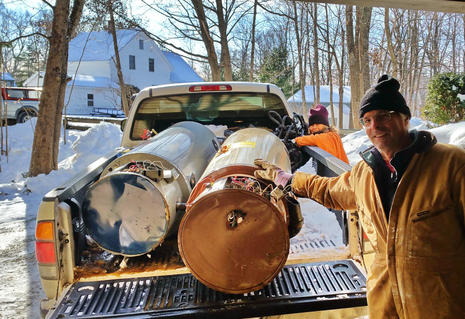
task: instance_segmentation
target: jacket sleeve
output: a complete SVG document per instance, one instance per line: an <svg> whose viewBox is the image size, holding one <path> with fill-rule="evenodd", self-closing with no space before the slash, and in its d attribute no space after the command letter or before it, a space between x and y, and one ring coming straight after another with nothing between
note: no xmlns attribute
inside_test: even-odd
<svg viewBox="0 0 465 319"><path fill-rule="evenodd" d="M305 136L296 137L295 140L296 143L299 147L304 146L317 146L318 142L318 136L314 135L303 135Z"/></svg>
<svg viewBox="0 0 465 319"><path fill-rule="evenodd" d="M340 210L353 210L357 208L354 191L350 179L350 171L336 177L323 177L316 175L308 174L300 172L295 173L292 182L292 190L297 195L310 198L328 208Z"/></svg>

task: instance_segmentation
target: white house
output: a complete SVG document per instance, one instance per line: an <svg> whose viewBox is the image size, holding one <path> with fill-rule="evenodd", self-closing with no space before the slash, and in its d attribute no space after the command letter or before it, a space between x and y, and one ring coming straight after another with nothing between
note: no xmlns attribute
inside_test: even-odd
<svg viewBox="0 0 465 319"><path fill-rule="evenodd" d="M79 34L69 43L68 73L71 79L68 83L65 100L65 114L90 114L103 113L114 114L121 109L120 92L116 67L113 40L111 34L105 31L91 33L85 32ZM203 81L187 63L177 54L160 50L154 41L149 38L142 32L134 30L118 30L117 35L119 54L124 81L126 85L132 85L135 89L140 90L148 86L171 83ZM43 76L36 73L25 81L25 86L43 86Z"/></svg>
<svg viewBox="0 0 465 319"><path fill-rule="evenodd" d="M344 86L343 91L343 129L349 129L350 104L350 86ZM322 85L320 88L320 104L326 106L328 111L330 125L333 117L330 105L330 92L329 85ZM302 115L302 91L300 90L289 98L288 101L292 111ZM314 105L314 89L312 85L309 85L305 87L305 108L304 117L308 120L309 109ZM333 85L332 100L334 108L336 127L339 127L339 100L338 87Z"/></svg>

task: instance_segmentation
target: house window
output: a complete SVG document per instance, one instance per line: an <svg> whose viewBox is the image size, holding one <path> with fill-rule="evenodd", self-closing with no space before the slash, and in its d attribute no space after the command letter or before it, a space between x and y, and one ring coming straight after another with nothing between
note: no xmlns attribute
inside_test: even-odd
<svg viewBox="0 0 465 319"><path fill-rule="evenodd" d="M93 107L94 105L94 95L92 94L87 94L87 102L88 106Z"/></svg>
<svg viewBox="0 0 465 319"><path fill-rule="evenodd" d="M134 70L136 69L135 62L135 56L133 55L129 55L129 69Z"/></svg>
<svg viewBox="0 0 465 319"><path fill-rule="evenodd" d="M144 40L139 40L139 49L142 50L144 49Z"/></svg>
<svg viewBox="0 0 465 319"><path fill-rule="evenodd" d="M154 72L154 60L153 58L149 58L149 72Z"/></svg>

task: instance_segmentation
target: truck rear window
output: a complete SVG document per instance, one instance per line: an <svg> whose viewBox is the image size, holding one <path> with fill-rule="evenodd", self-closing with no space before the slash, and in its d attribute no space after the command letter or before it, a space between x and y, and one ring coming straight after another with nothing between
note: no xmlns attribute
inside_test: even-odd
<svg viewBox="0 0 465 319"><path fill-rule="evenodd" d="M280 97L269 93L256 93L232 92L210 93L198 93L155 97L146 99L140 104L135 116L131 134L131 139L136 140L140 140L145 129L152 130L159 132L176 123L182 121L195 121L202 124L225 125L232 129L253 126L274 129L277 125L269 119L268 114L270 110L278 112L283 117L287 112L284 104Z"/></svg>

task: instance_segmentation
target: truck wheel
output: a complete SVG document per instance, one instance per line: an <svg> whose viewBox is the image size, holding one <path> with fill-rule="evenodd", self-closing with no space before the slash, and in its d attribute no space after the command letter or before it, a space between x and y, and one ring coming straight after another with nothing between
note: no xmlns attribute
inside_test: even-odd
<svg viewBox="0 0 465 319"><path fill-rule="evenodd" d="M35 111L32 111L30 110L26 112L24 111L19 114L17 118L17 123L23 123L29 120L33 117L36 117L37 115Z"/></svg>

